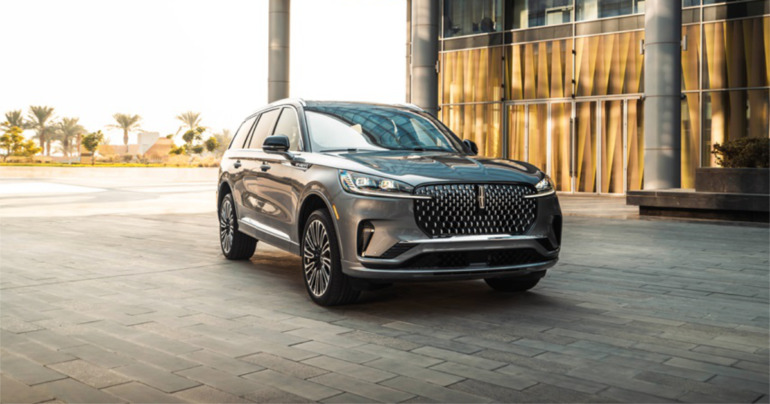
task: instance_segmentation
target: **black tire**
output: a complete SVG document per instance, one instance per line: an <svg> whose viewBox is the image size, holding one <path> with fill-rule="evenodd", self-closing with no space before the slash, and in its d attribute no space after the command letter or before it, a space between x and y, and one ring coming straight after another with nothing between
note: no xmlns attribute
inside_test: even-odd
<svg viewBox="0 0 770 404"><path fill-rule="evenodd" d="M529 290L536 286L544 275L544 273L536 274L524 277L494 278L486 278L485 281L492 289L502 292L521 292Z"/></svg>
<svg viewBox="0 0 770 404"><path fill-rule="evenodd" d="M243 233L238 230L238 224L234 201L231 193L227 193L222 199L219 209L220 237L220 246L225 257L230 260L246 260L252 257L256 248L257 240Z"/></svg>
<svg viewBox="0 0 770 404"><path fill-rule="evenodd" d="M359 290L353 288L351 279L342 272L341 267L339 249L336 232L329 214L326 210L320 209L313 212L306 221L302 235L300 248L302 259L302 269L304 282L309 296L317 304L324 306L329 306L349 304L355 302L360 294Z"/></svg>

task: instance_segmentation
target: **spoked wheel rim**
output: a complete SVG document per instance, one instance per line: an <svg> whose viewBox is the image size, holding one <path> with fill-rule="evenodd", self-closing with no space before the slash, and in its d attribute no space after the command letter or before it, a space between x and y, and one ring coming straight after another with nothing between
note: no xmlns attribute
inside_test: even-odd
<svg viewBox="0 0 770 404"><path fill-rule="evenodd" d="M220 228L220 240L222 248L226 255L232 248L235 230L234 225L235 220L233 207L228 197L222 203L219 216Z"/></svg>
<svg viewBox="0 0 770 404"><path fill-rule="evenodd" d="M325 293L329 285L329 281L331 274L331 252L328 234L325 225L319 220L314 220L308 227L307 231L304 238L303 265L305 279L309 290L315 296L319 297Z"/></svg>

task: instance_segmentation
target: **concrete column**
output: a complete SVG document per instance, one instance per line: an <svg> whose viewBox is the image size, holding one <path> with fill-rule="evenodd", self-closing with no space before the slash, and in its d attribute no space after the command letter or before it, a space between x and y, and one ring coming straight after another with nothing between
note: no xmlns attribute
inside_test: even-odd
<svg viewBox="0 0 770 404"><path fill-rule="evenodd" d="M656 189L679 188L681 176L681 81L681 2L669 0L646 0L645 5L645 43L644 47L645 57L644 84L645 88L644 111L644 137L645 145L644 168L644 189Z"/></svg>
<svg viewBox="0 0 770 404"><path fill-rule="evenodd" d="M412 10L412 0L406 0L406 32L405 55L405 93L405 102L410 103L411 101L411 42L412 36L411 32L412 24L412 20L411 16Z"/></svg>
<svg viewBox="0 0 770 404"><path fill-rule="evenodd" d="M269 0L269 44L268 67L268 103L289 97L290 71L290 0Z"/></svg>
<svg viewBox="0 0 770 404"><path fill-rule="evenodd" d="M438 39L439 29L439 0L412 0L411 23L411 50L411 72L410 76L411 84L410 88L411 102L419 106L435 116L438 109L438 75L436 71L436 64L438 60L439 43Z"/></svg>

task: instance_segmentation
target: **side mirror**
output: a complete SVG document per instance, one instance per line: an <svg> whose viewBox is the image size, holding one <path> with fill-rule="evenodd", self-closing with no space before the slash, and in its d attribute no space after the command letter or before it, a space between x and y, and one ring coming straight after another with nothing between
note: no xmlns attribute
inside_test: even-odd
<svg viewBox="0 0 770 404"><path fill-rule="evenodd" d="M262 147L263 151L267 153L280 154L288 154L290 143L289 138L285 135L274 135L272 136L268 136L264 141Z"/></svg>
<svg viewBox="0 0 770 404"><path fill-rule="evenodd" d="M477 145L473 141L466 139L462 141L464 142L463 143L466 147L471 153L471 154L476 155L478 154L478 149Z"/></svg>

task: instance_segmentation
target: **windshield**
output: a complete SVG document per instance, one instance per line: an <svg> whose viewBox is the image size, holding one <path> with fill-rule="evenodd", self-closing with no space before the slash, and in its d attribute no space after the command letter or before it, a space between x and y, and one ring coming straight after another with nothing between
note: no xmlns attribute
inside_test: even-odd
<svg viewBox="0 0 770 404"><path fill-rule="evenodd" d="M347 105L329 105L306 107L305 109L310 138L314 150L319 152L330 151L370 151L393 150L458 152L464 150L459 142L436 122L416 112L401 109L378 106L346 104Z"/></svg>

